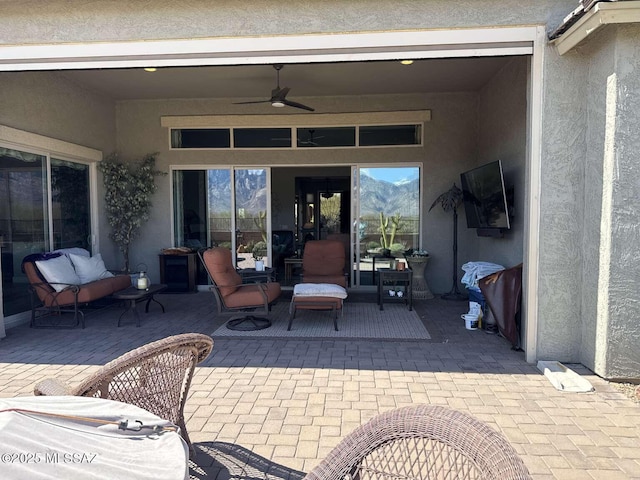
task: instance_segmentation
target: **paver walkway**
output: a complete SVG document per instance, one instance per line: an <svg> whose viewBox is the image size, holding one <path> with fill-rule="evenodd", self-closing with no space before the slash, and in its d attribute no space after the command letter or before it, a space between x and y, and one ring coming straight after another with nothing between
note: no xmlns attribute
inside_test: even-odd
<svg viewBox="0 0 640 480"><path fill-rule="evenodd" d="M212 355L197 369L186 409L188 430L199 452L191 471L192 478L217 479L301 478L346 434L376 414L400 406L422 402L444 405L471 413L503 433L515 447L536 479L640 479L640 407L582 366L570 366L596 386L595 394L559 393L535 367L524 362L524 353L512 351L506 340L480 331L468 332L459 316L466 310L466 304L435 299L415 303L433 339L424 341L285 340L273 339L216 339ZM131 349L158 338L187 331L211 333L229 317L216 318L211 293L159 296L168 313L143 313L141 328L123 318L123 327L116 327L120 310L110 310L88 315L86 330L33 330L25 326L8 330L8 337L0 341L0 397L31 395L34 383L47 376L60 376L75 382L89 371Z"/></svg>

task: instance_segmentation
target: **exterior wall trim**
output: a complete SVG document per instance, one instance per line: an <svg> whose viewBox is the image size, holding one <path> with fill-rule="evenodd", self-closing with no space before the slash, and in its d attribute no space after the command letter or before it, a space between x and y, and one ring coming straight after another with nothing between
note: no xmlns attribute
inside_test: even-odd
<svg viewBox="0 0 640 480"><path fill-rule="evenodd" d="M0 71L94 68L104 68L181 66L347 61L353 60L355 54L359 60L379 60L396 58L400 51L404 58L432 58L531 54L536 28L532 26L466 29L384 32L291 36L214 38L156 41L143 41L66 44L17 45L0 47Z"/></svg>
<svg viewBox="0 0 640 480"><path fill-rule="evenodd" d="M363 112L356 113L314 113L263 115L203 115L181 116L161 116L160 121L162 127L171 128L203 128L249 126L253 127L270 126L299 126L302 121L305 127L316 127L352 124L361 124ZM410 111L367 112L367 124L390 124L406 122L431 122L431 110L414 110Z"/></svg>
<svg viewBox="0 0 640 480"><path fill-rule="evenodd" d="M531 58L528 90L527 127L528 134L526 183L528 187L528 200L525 213L526 222L524 236L523 295L523 318L525 327L523 343L525 352L525 359L529 364L537 361L538 330L539 260L540 256L539 243L540 222L541 214L540 197L541 187L542 123L544 72L544 57L546 38L546 33L544 27L539 27L537 32L538 40L534 44L534 53Z"/></svg>
<svg viewBox="0 0 640 480"><path fill-rule="evenodd" d="M26 147L34 148L54 154L58 154L80 160L97 162L102 160L104 154L100 151L95 149L74 144L64 141L0 125L0 141L3 141Z"/></svg>

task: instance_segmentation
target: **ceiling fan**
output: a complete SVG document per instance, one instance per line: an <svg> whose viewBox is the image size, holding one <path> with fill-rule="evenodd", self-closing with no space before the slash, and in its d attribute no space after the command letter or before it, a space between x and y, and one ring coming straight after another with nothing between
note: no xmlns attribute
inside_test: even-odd
<svg viewBox="0 0 640 480"><path fill-rule="evenodd" d="M304 146L317 147L321 145L315 141L324 138L324 136L320 136L314 137L315 129L307 129L308 135L308 139L304 139L303 130L298 129L298 136L299 134L298 143L299 146Z"/></svg>
<svg viewBox="0 0 640 480"><path fill-rule="evenodd" d="M277 87L271 91L271 99L258 101L234 102L234 104L246 104L269 103L274 107L281 107L288 106L302 109L310 111L315 111L315 109L300 103L295 102L285 99L290 90L289 86L281 88L279 82L279 74L284 65L280 64L276 64L272 66L277 71Z"/></svg>

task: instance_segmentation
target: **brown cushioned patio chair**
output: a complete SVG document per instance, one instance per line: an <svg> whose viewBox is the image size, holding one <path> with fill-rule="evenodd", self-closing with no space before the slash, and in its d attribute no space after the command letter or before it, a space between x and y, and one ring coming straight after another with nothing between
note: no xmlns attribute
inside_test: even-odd
<svg viewBox="0 0 640 480"><path fill-rule="evenodd" d="M158 340L139 347L109 362L74 388L55 378L44 380L35 385L34 395L67 395L104 398L119 401L140 407L178 426L192 453L193 451L184 420L184 409L195 366L206 358L213 349L213 340L207 335L196 333L185 333Z"/></svg>
<svg viewBox="0 0 640 480"><path fill-rule="evenodd" d="M407 479L416 480L439 479L528 480L532 478L523 462L513 447L504 437L484 423L465 413L435 405L418 405L393 410L379 415L355 430L341 441L318 466L305 476L305 480L382 479L396 480Z"/></svg>
<svg viewBox="0 0 640 480"><path fill-rule="evenodd" d="M218 313L245 311L257 311L266 314L270 311L272 303L281 295L281 287L278 282L256 283L243 284L241 276L236 270L232 262L232 255L229 249L221 247L214 247L199 253L212 284L210 288L215 297ZM240 318L232 319L227 322L227 328L234 330L257 330L269 327L271 323L268 319L249 315Z"/></svg>
<svg viewBox="0 0 640 480"><path fill-rule="evenodd" d="M345 248L342 242L335 240L310 240L306 242L304 249L302 268L302 283L322 283L335 284L346 288L347 284L345 270Z"/></svg>

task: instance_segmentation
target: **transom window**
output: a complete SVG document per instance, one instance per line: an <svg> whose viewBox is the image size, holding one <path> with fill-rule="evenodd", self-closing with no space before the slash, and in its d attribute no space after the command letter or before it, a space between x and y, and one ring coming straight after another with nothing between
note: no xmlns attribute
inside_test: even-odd
<svg viewBox="0 0 640 480"><path fill-rule="evenodd" d="M419 146L423 144L423 130L421 122L416 124L365 125L318 127L267 127L247 128L243 127L215 128L171 128L171 149L255 149L320 148L353 148L394 146L398 147L409 146Z"/></svg>

